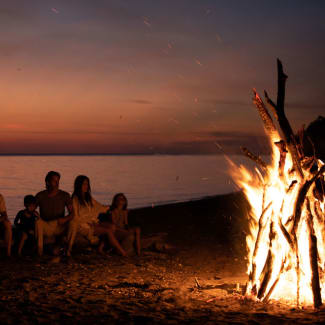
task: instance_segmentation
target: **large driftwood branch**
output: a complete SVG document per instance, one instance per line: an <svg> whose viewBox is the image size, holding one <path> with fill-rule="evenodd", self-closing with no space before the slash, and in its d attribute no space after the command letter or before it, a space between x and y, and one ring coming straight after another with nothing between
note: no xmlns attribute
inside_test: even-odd
<svg viewBox="0 0 325 325"><path fill-rule="evenodd" d="M267 211L270 207L272 203L270 202L264 210L263 210L261 215L259 219L259 225L257 237L255 243L252 259L252 269L249 275L249 279L250 281L254 281L255 280L256 272L256 257L260 244L262 234L264 229L265 229L266 221L267 221L265 216Z"/></svg>
<svg viewBox="0 0 325 325"><path fill-rule="evenodd" d="M319 308L322 304L321 292L320 285L318 265L318 255L317 242L317 238L315 234L313 223L313 216L311 211L309 199L307 197L307 212L308 210L307 219L307 223L309 231L309 251L310 263L312 274L311 279L311 283L313 295L314 307Z"/></svg>
<svg viewBox="0 0 325 325"><path fill-rule="evenodd" d="M273 241L276 235L274 228L273 222L270 223L269 244L269 248L267 258L260 277L261 283L257 296L258 299L262 299L264 295L271 278L273 272L273 268L274 255L272 251L272 247Z"/></svg>
<svg viewBox="0 0 325 325"><path fill-rule="evenodd" d="M293 221L292 235L294 239L295 250L296 260L296 267L297 285L296 290L297 288L297 306L299 306L300 298L300 289L299 285L300 281L300 263L297 236L297 229L300 221L303 204L304 204L307 193L310 187L320 175L324 173L325 169L325 165L323 165L314 177L308 181L305 182L301 187L297 196L297 199L295 203L294 222Z"/></svg>
<svg viewBox="0 0 325 325"><path fill-rule="evenodd" d="M306 195L311 185L315 182L317 178L325 172L325 165L323 165L319 170L311 179L307 181L301 186L295 203L294 218L294 222L292 232L296 233L300 221L302 210L302 208L305 201Z"/></svg>
<svg viewBox="0 0 325 325"><path fill-rule="evenodd" d="M282 273L284 269L285 264L285 260L283 260L280 269L276 278L266 295L264 297L262 301L264 302L268 302L277 284L280 279Z"/></svg>
<svg viewBox="0 0 325 325"><path fill-rule="evenodd" d="M275 112L275 116L278 121L280 127L282 132L289 151L291 155L293 162L293 166L302 180L304 176L300 164L299 157L296 145L294 134L290 124L286 116L284 111L285 93L285 87L287 76L283 71L283 67L281 62L278 58L277 62L278 78L278 85L277 104L275 105L273 101L269 98L266 92L265 93L266 99L268 104L272 107Z"/></svg>

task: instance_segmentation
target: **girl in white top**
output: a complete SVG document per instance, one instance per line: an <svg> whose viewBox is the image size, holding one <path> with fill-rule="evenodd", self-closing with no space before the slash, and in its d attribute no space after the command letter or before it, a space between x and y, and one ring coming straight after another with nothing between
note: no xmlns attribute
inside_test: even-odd
<svg viewBox="0 0 325 325"><path fill-rule="evenodd" d="M106 235L111 245L116 248L121 255L125 255L125 251L121 247L114 234L116 226L111 223L98 224L98 214L109 211L109 206L105 206L96 201L91 195L91 190L89 178L83 175L80 175L76 177L74 184L74 191L72 195L73 209L75 215L74 219L78 224L78 232L85 237L92 243L97 242L97 236Z"/></svg>

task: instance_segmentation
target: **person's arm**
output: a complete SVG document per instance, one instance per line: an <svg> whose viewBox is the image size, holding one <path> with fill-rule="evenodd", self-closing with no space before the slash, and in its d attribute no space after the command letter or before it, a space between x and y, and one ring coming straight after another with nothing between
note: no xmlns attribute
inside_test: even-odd
<svg viewBox="0 0 325 325"><path fill-rule="evenodd" d="M65 205L68 211L68 215L64 217L58 219L58 224L65 224L67 222L71 221L74 217L74 211L72 201L70 197L70 195L68 195L68 198L66 200Z"/></svg>
<svg viewBox="0 0 325 325"><path fill-rule="evenodd" d="M8 220L7 212L5 211L0 211L0 222Z"/></svg>
<svg viewBox="0 0 325 325"><path fill-rule="evenodd" d="M74 217L73 207L72 204L66 206L68 210L68 213L70 213L66 216L58 219L58 224L65 224L67 222L71 221Z"/></svg>
<svg viewBox="0 0 325 325"><path fill-rule="evenodd" d="M109 210L110 206L106 205L104 205L100 203L96 200L93 198L92 197L92 202L93 206L96 210L96 212L101 213L105 213Z"/></svg>
<svg viewBox="0 0 325 325"><path fill-rule="evenodd" d="M14 220L14 224L17 228L20 222L21 217L21 213L19 212L18 212Z"/></svg>
<svg viewBox="0 0 325 325"><path fill-rule="evenodd" d="M3 197L0 193L0 222L7 221L8 221L8 216L7 214L5 202Z"/></svg>

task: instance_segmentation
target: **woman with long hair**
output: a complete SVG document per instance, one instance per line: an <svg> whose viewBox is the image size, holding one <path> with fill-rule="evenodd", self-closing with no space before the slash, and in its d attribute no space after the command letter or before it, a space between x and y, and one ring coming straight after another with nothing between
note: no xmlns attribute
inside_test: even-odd
<svg viewBox="0 0 325 325"><path fill-rule="evenodd" d="M96 201L91 194L91 190L90 181L88 177L84 175L80 175L76 177L74 184L74 191L72 195L73 211L74 211L75 219L78 224L78 232L85 237L92 243L96 242L98 236L106 236L110 244L117 249L117 250L121 255L126 256L126 253L119 243L114 234L115 232L116 226L109 222L99 223L97 218L100 213L104 213L109 210L109 206L105 206ZM102 254L102 248L100 244L99 251Z"/></svg>

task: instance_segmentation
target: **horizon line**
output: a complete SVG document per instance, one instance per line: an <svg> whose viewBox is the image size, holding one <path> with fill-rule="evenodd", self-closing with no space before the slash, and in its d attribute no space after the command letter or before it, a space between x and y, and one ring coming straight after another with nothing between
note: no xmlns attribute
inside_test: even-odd
<svg viewBox="0 0 325 325"><path fill-rule="evenodd" d="M0 153L0 156L143 156L164 155L220 155L225 154L221 152L209 153L170 153L166 152L164 153ZM227 155L241 155L243 154L237 153L227 153Z"/></svg>

